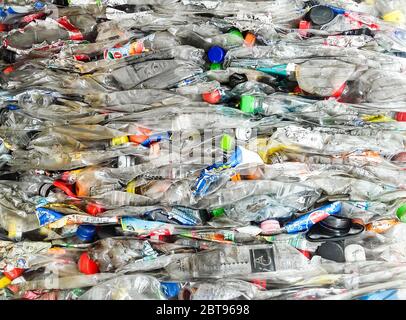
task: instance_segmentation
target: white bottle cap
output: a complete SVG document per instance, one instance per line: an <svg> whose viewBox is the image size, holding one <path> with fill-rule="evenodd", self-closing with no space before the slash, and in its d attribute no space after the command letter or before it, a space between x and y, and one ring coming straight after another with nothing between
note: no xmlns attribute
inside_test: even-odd
<svg viewBox="0 0 406 320"><path fill-rule="evenodd" d="M357 262L366 261L366 256L365 251L363 247L357 244L352 244L345 247L345 256L346 262Z"/></svg>
<svg viewBox="0 0 406 320"><path fill-rule="evenodd" d="M237 128L235 133L238 140L247 141L251 138L252 133L252 129L250 128Z"/></svg>

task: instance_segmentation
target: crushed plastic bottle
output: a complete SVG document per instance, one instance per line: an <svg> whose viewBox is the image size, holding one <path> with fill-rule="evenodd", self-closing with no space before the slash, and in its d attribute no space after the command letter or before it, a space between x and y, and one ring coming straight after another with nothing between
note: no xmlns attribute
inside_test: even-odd
<svg viewBox="0 0 406 320"><path fill-rule="evenodd" d="M397 300L406 298L406 124L406 2L402 0L357 1L353 0L206 0L97 0L45 1L9 0L0 6L0 299L41 300L290 300L343 299L366 300Z"/></svg>

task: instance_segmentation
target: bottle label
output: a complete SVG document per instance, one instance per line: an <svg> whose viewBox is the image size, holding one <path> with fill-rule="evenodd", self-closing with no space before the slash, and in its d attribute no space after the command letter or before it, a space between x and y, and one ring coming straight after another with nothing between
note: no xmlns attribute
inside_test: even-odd
<svg viewBox="0 0 406 320"><path fill-rule="evenodd" d="M137 41L129 43L128 43L120 47L115 47L104 51L104 59L109 60L121 59L121 58L142 53L145 49L142 41Z"/></svg>
<svg viewBox="0 0 406 320"><path fill-rule="evenodd" d="M180 223L184 225L188 225L192 226L197 225L201 223L200 219L196 216L196 214L193 209L187 208L180 208L174 207L168 214L168 218L176 220Z"/></svg>
<svg viewBox="0 0 406 320"><path fill-rule="evenodd" d="M48 228L61 228L68 225L85 224L114 224L118 223L118 218L116 217L99 217L82 215L78 215L74 214L74 215L63 216L62 218L55 222L49 224Z"/></svg>
<svg viewBox="0 0 406 320"><path fill-rule="evenodd" d="M121 225L123 230L125 231L132 232L140 234L149 234L151 231L166 228L167 224L161 222L151 221L144 220L132 217L122 217L121 220Z"/></svg>
<svg viewBox="0 0 406 320"><path fill-rule="evenodd" d="M41 227L47 225L60 219L64 217L64 215L58 212L45 208L41 207L36 209L36 215L39 222L39 224Z"/></svg>

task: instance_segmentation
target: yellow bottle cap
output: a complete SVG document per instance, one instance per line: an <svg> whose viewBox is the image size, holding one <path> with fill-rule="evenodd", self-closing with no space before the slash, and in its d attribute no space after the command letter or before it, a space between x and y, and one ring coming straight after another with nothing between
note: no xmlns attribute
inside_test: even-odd
<svg viewBox="0 0 406 320"><path fill-rule="evenodd" d="M4 275L1 279L0 277L0 289L2 289L8 286L12 281L6 277Z"/></svg>
<svg viewBox="0 0 406 320"><path fill-rule="evenodd" d="M406 21L405 16L400 10L396 10L386 14L382 17L384 21L391 22L398 24L402 24Z"/></svg>
<svg viewBox="0 0 406 320"><path fill-rule="evenodd" d="M114 146L124 144L129 142L129 140L128 136L119 136L121 137L116 137L111 140L111 144Z"/></svg>

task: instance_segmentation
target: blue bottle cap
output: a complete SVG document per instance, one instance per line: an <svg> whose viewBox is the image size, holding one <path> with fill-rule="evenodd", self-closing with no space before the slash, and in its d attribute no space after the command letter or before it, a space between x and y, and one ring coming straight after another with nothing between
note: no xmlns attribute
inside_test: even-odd
<svg viewBox="0 0 406 320"><path fill-rule="evenodd" d="M92 225L81 225L77 228L76 235L80 240L84 242L88 242L92 241L96 233L96 227Z"/></svg>
<svg viewBox="0 0 406 320"><path fill-rule="evenodd" d="M180 284L176 282L161 282L161 288L163 292L167 298L172 298L178 296L180 289Z"/></svg>
<svg viewBox="0 0 406 320"><path fill-rule="evenodd" d="M38 2L35 2L34 7L35 9L39 10L43 8L44 8L45 4L40 1L36 1Z"/></svg>
<svg viewBox="0 0 406 320"><path fill-rule="evenodd" d="M20 109L18 105L10 104L5 107L9 110L16 110Z"/></svg>
<svg viewBox="0 0 406 320"><path fill-rule="evenodd" d="M218 46L214 46L210 48L207 54L208 56L209 61L212 63L219 63L223 62L225 55L225 50L222 48Z"/></svg>

